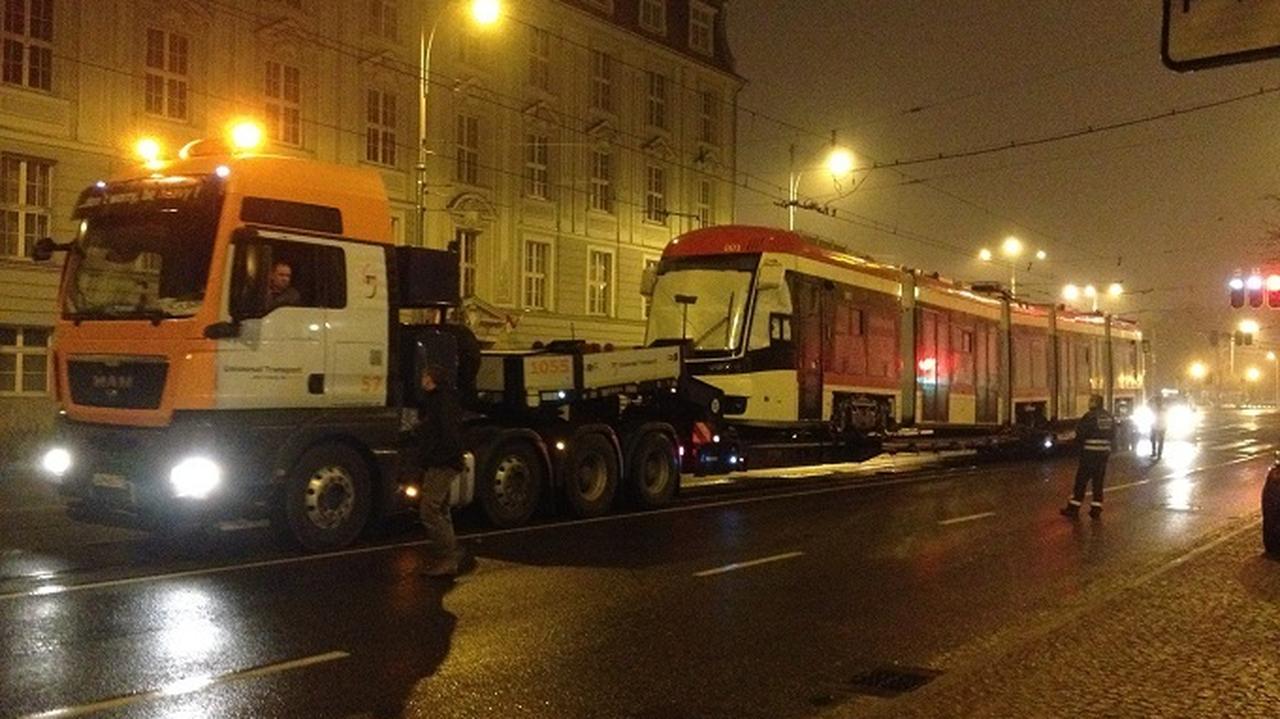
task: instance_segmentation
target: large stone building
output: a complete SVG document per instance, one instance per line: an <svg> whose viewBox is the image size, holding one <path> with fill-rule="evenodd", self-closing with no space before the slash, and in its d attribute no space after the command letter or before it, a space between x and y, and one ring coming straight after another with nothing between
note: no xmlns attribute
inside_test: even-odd
<svg viewBox="0 0 1280 719"><path fill-rule="evenodd" d="M694 227L730 221L733 205L736 98L741 86L726 43L724 0L505 0L502 19L493 27L478 28L465 11L470 0L7 0L4 15L0 116L0 423L47 408L46 343L55 314L56 271L27 259L36 238L72 236L71 208L81 188L136 162L131 150L139 137L156 136L170 154L190 140L219 133L234 118L258 118L267 126L270 151L378 168L392 197L396 236L403 242L459 248L466 301L462 317L486 340L500 347L569 336L601 342L640 343L646 309L637 289L643 269L675 234ZM434 26L426 127L427 165L419 172L420 41Z"/></svg>

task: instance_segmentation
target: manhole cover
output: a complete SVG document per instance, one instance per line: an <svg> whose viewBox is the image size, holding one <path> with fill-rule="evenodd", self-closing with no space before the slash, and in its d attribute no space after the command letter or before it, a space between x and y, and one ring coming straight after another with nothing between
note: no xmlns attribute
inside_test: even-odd
<svg viewBox="0 0 1280 719"><path fill-rule="evenodd" d="M890 698L913 691L925 685L941 674L940 671L925 668L892 666L874 669L854 677L851 681L852 688L857 693L865 695Z"/></svg>

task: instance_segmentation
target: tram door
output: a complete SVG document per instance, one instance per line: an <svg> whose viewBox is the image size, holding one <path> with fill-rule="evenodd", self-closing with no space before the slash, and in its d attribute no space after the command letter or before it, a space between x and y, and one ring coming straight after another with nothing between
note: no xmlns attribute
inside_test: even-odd
<svg viewBox="0 0 1280 719"><path fill-rule="evenodd" d="M949 318L943 313L922 309L920 316L920 335L918 340L917 367L918 384L922 392L922 421L927 422L946 422L949 418L950 363Z"/></svg>
<svg viewBox="0 0 1280 719"><path fill-rule="evenodd" d="M823 356L824 314L823 289L821 281L797 275L789 275L792 282L793 320L792 332L796 353L796 362L798 386L798 419L823 420Z"/></svg>
<svg viewBox="0 0 1280 719"><path fill-rule="evenodd" d="M999 374L998 333L996 327L988 323L979 321L976 326L974 345L975 369L976 421L980 423L995 423L999 421Z"/></svg>

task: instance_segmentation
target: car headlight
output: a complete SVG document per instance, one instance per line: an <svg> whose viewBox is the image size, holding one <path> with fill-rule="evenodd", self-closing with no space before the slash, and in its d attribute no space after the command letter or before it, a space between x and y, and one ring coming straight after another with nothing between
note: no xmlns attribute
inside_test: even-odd
<svg viewBox="0 0 1280 719"><path fill-rule="evenodd" d="M1135 410L1132 416L1132 420L1135 427L1139 434L1146 435L1150 433L1155 423L1155 413L1150 407L1143 405Z"/></svg>
<svg viewBox="0 0 1280 719"><path fill-rule="evenodd" d="M67 449L60 447L56 447L48 450L43 456L41 460L41 466L45 472L55 477L63 477L72 465L72 457L70 453Z"/></svg>
<svg viewBox="0 0 1280 719"><path fill-rule="evenodd" d="M182 498L205 499L220 485L222 478L222 469L216 462L204 457L190 457L183 460L173 467L170 474L170 482L176 496Z"/></svg>

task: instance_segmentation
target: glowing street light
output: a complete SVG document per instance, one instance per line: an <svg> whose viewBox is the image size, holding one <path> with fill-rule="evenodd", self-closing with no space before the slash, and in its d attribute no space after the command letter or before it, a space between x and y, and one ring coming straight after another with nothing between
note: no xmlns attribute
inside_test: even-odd
<svg viewBox="0 0 1280 719"><path fill-rule="evenodd" d="M1047 259L1047 255L1046 251L1042 250L1038 250L1035 256L1038 261L1044 261Z"/></svg>
<svg viewBox="0 0 1280 719"><path fill-rule="evenodd" d="M1238 326L1238 330L1243 333L1249 335L1256 335L1260 330L1260 325L1256 320L1250 319L1241 320Z"/></svg>
<svg viewBox="0 0 1280 719"><path fill-rule="evenodd" d="M1114 282L1109 285L1107 292L1110 297L1114 298L1118 298L1124 293L1124 289L1122 283Z"/></svg>
<svg viewBox="0 0 1280 719"><path fill-rule="evenodd" d="M1205 379L1208 374L1208 367L1202 361L1193 361L1188 368L1188 375L1194 380L1199 381Z"/></svg>
<svg viewBox="0 0 1280 719"><path fill-rule="evenodd" d="M1251 366L1246 369L1245 377L1248 382L1255 383L1261 379L1262 374L1260 369L1254 366Z"/></svg>
<svg viewBox="0 0 1280 719"><path fill-rule="evenodd" d="M501 15L501 5L499 0L473 0L471 7L471 14L474 21L481 26L489 26L497 23Z"/></svg>
<svg viewBox="0 0 1280 719"><path fill-rule="evenodd" d="M828 156L826 163L827 168L833 176L838 178L847 175L853 171L855 162L853 154L845 148L834 148Z"/></svg>
<svg viewBox="0 0 1280 719"><path fill-rule="evenodd" d="M1062 294L1064 299L1068 302L1075 302L1080 298L1081 292L1080 288L1074 284L1068 284L1064 286Z"/></svg>
<svg viewBox="0 0 1280 719"><path fill-rule="evenodd" d="M1001 250L1004 255L1011 258L1016 258L1020 256L1024 250L1024 246L1021 240L1013 235L1006 237L1001 246Z"/></svg>
<svg viewBox="0 0 1280 719"><path fill-rule="evenodd" d="M985 262L991 262L993 258L993 254L990 249L982 248L979 252L979 257L980 261Z"/></svg>

